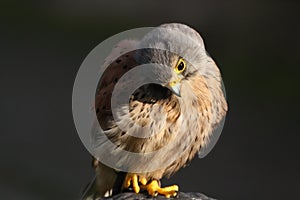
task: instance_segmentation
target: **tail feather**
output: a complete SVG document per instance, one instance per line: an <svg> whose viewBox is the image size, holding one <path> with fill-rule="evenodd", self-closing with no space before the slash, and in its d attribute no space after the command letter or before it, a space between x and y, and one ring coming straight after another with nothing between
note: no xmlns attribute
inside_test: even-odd
<svg viewBox="0 0 300 200"><path fill-rule="evenodd" d="M80 200L90 200L94 199L94 195L96 192L95 182L96 182L97 175L95 175L93 179L91 181L86 187L83 192L81 197Z"/></svg>
<svg viewBox="0 0 300 200"><path fill-rule="evenodd" d="M81 200L94 200L97 198L111 195L115 183L117 179L117 174L114 169L108 167L100 163L96 166L96 174L95 176L89 185L88 185L83 194Z"/></svg>

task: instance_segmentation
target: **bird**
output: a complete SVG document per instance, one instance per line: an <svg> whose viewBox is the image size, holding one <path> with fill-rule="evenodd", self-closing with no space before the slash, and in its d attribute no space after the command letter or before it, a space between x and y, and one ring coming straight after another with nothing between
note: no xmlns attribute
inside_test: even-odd
<svg viewBox="0 0 300 200"><path fill-rule="evenodd" d="M95 110L97 118L97 122L105 134L108 141L115 145L116 149L104 156L100 153L93 155L93 165L96 175L85 191L82 199L88 200L115 194L129 189L136 193L145 191L151 196L162 195L166 197L173 197L178 194L179 186L175 185L162 187L160 181L164 177L169 178L181 168L185 167L205 146L209 145L215 131L225 117L228 109L219 68L206 50L201 36L196 30L187 25L179 23L167 23L154 28L140 39L127 39L120 41L106 58L104 64L106 68L98 84L95 96ZM114 94L119 100L124 98L120 93L114 91L122 78L125 74L139 68L139 66L145 66L151 70L145 73L139 72L135 77L129 76L129 84L136 79L146 80L149 74L155 82L142 85L135 90L129 95L129 99L125 99L128 103L117 108L118 119L114 115L112 100ZM132 159L118 155L121 150L138 155L142 158L153 152L153 156L144 160ZM94 130L93 136L96 147L101 147L104 143ZM114 159L114 155L118 166L109 166L102 158ZM121 92L126 88L121 82L119 87ZM148 63L153 64L153 68L147 67ZM141 131L144 126L149 128L145 131ZM128 171L124 170L123 165L127 165ZM123 123L123 127L118 126Z"/></svg>

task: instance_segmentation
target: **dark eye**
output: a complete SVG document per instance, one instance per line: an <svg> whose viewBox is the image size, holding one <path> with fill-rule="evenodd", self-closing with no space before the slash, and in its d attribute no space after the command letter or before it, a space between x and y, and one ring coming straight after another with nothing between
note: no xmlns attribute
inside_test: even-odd
<svg viewBox="0 0 300 200"><path fill-rule="evenodd" d="M181 58L178 62L175 68L175 72L179 74L180 73L184 71L186 67L186 65L185 61Z"/></svg>
<svg viewBox="0 0 300 200"><path fill-rule="evenodd" d="M182 62L180 62L177 68L178 68L178 71L182 71L184 68L184 63Z"/></svg>

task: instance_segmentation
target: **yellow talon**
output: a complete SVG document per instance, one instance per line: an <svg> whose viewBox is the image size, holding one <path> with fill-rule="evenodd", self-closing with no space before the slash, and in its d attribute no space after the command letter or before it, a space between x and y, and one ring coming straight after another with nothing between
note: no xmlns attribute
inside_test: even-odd
<svg viewBox="0 0 300 200"><path fill-rule="evenodd" d="M132 183L132 187L135 193L139 193L140 189L138 181L138 176L135 174L127 174L127 175L124 182L124 188L129 188L129 187Z"/></svg>
<svg viewBox="0 0 300 200"><path fill-rule="evenodd" d="M131 183L131 179L126 179L124 182L124 187L127 188L129 187Z"/></svg>
<svg viewBox="0 0 300 200"><path fill-rule="evenodd" d="M148 184L147 185L148 180L144 177L140 176L139 178L137 174L132 174L128 173L123 184L124 188L129 188L129 186L132 186L133 190L135 193L139 193L141 189L143 190L147 190L148 194L152 196L157 196L158 194L163 195L167 198L173 197L177 196L178 190L179 192L179 187L176 185L174 185L162 188L159 185L159 181L155 180L153 180ZM139 184L140 182L140 186Z"/></svg>
<svg viewBox="0 0 300 200"><path fill-rule="evenodd" d="M140 189L138 182L138 178L136 174L134 174L132 180L133 189L135 193L139 193Z"/></svg>
<svg viewBox="0 0 300 200"><path fill-rule="evenodd" d="M145 186L147 183L147 179L143 177L139 179L139 182L143 185Z"/></svg>
<svg viewBox="0 0 300 200"><path fill-rule="evenodd" d="M166 187L162 188L159 185L157 180L154 180L146 186L147 192L148 190L149 195L153 196L157 196L159 194L163 195L168 198L172 197L170 196L174 197L176 196L179 189L180 188L176 185Z"/></svg>

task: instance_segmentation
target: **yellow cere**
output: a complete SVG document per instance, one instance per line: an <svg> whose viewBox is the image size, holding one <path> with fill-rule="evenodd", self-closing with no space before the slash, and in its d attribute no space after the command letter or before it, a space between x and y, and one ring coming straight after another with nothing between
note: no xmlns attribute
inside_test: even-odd
<svg viewBox="0 0 300 200"><path fill-rule="evenodd" d="M176 73L179 74L183 72L186 68L186 63L184 59L182 58L180 58L177 63L174 70L175 70Z"/></svg>

